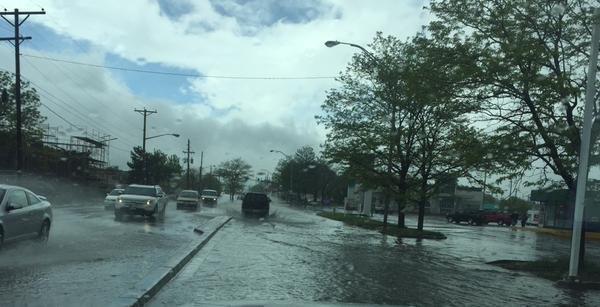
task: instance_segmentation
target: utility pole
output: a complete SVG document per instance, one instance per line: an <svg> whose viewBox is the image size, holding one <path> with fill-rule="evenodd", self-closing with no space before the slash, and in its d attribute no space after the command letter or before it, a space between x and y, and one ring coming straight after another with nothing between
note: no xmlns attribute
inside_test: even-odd
<svg viewBox="0 0 600 307"><path fill-rule="evenodd" d="M19 34L19 27L32 15L41 15L46 13L43 9L40 11L26 11L20 12L15 8L13 12L5 11L0 13L0 17L1 17L14 28L14 37L0 37L0 41L7 41L15 47L15 89L16 111L16 153L17 157L16 166L16 170L21 170L23 166L23 146L22 131L21 92L20 59L20 44L26 40L32 39L30 36L24 37ZM6 16L13 15L13 20L12 22L5 17ZM21 15L26 15L20 22L19 19Z"/></svg>
<svg viewBox="0 0 600 307"><path fill-rule="evenodd" d="M187 147L187 151L183 151L183 153L187 154L187 160L186 158L187 166L187 176L186 185L186 189L190 189L190 154L194 154L196 152L191 151L190 148L190 141L188 138Z"/></svg>
<svg viewBox="0 0 600 307"><path fill-rule="evenodd" d="M201 157L199 171L199 185L202 190L204 188L202 180L203 166L203 151L201 151Z"/></svg>
<svg viewBox="0 0 600 307"><path fill-rule="evenodd" d="M143 141L142 145L143 153L143 163L144 179L144 183L148 185L147 157L146 148L146 130L147 116L151 115L152 114L156 114L157 112L156 110L152 111L145 108L143 110L139 109L134 109L134 111L143 115Z"/></svg>
<svg viewBox="0 0 600 307"><path fill-rule="evenodd" d="M585 195L589 169L590 143L591 133L594 113L595 83L597 71L598 52L600 37L600 23L595 19L591 40L589 64L587 72L587 79L582 131L577 178L576 195L573 222L573 227L571 243L571 249L568 278L574 281L579 274L579 269L583 262L585 243L584 213L585 205ZM594 13L594 17L600 16L600 8L595 8Z"/></svg>

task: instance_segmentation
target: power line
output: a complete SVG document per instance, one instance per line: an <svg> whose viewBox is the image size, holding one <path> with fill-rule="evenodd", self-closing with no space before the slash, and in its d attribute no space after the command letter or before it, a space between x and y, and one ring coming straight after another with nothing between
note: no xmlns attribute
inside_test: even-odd
<svg viewBox="0 0 600 307"><path fill-rule="evenodd" d="M69 121L45 104L41 102L40 103L41 105L45 107L52 113L56 116L61 119L68 124L76 128L81 129L78 126Z"/></svg>
<svg viewBox="0 0 600 307"><path fill-rule="evenodd" d="M222 79L252 80L304 80L327 79L333 79L336 77L328 76L309 76L287 77L276 76L272 77L254 76L237 76L215 75L190 74L186 73L181 73L162 71L127 68L123 67L102 65L55 58L50 57L25 54L21 54L22 56L27 57L51 61L60 62L77 65L116 70L132 72L151 74L165 75L169 76L188 77Z"/></svg>
<svg viewBox="0 0 600 307"><path fill-rule="evenodd" d="M50 102L54 103L58 106L62 108L73 116L77 117L85 122L89 122L90 119L85 117L84 115L73 113L73 111L78 112L76 109L72 109L68 104L48 91L38 85L32 81L24 77L22 78L26 80L36 87L41 92L37 93L42 97L46 98ZM121 135L112 131L107 131L124 139L128 139ZM93 125L99 131L106 130ZM126 144L124 140L118 139ZM83 129L82 128L75 126L79 129ZM58 104L59 101L62 104Z"/></svg>
<svg viewBox="0 0 600 307"><path fill-rule="evenodd" d="M32 64L32 67L43 77L49 82L57 89L67 96L71 101L75 102L79 106L83 107L84 106L76 102L76 100L63 90L61 89L45 75L42 71ZM103 127L97 130L105 130L113 134L118 135L118 133L115 133L110 129L96 121L91 119L87 117L76 109L73 108L74 111L81 115L84 122L91 122L96 124L96 128ZM34 85L39 89L45 91L45 92L61 102L66 105L70 105L69 104L60 99L46 90L42 88L37 84L30 80L27 80Z"/></svg>
<svg viewBox="0 0 600 307"><path fill-rule="evenodd" d="M72 70L67 66L63 68L62 66L55 62L49 62L54 66L60 71L75 84L77 83L69 74L66 70L73 74L75 78L80 78L83 80L89 81L90 77L84 74L78 74L73 70ZM93 100L97 101L99 104L106 105L97 95L93 95L84 87L77 87L78 91L79 90ZM57 46L53 42L46 38L33 29L28 30L32 32L38 36L43 40L50 45ZM133 129L137 129L132 124L132 123L126 120L122 120L127 124ZM77 44L77 45L84 54L85 52L82 47ZM32 42L33 46L40 46ZM76 40L71 40L76 43ZM34 65L28 61L32 66ZM137 102L137 100L133 100Z"/></svg>

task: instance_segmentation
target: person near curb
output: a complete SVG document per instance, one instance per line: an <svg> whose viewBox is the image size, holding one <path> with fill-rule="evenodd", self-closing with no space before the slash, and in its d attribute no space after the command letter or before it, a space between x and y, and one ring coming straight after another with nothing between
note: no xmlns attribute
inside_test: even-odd
<svg viewBox="0 0 600 307"><path fill-rule="evenodd" d="M511 226L516 226L516 225L518 221L518 217L519 217L518 213L514 212L511 215Z"/></svg>
<svg viewBox="0 0 600 307"><path fill-rule="evenodd" d="M523 215L521 219L521 226L524 227L525 227L528 219L528 215L526 213L524 214Z"/></svg>

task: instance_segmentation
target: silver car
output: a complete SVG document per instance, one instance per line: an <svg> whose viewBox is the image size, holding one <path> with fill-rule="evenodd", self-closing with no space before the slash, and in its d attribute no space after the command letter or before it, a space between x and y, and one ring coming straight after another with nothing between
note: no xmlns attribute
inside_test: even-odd
<svg viewBox="0 0 600 307"><path fill-rule="evenodd" d="M0 185L0 247L5 243L24 239L37 238L41 241L46 241L49 236L50 227L52 222L52 213L51 204L42 196L37 195L26 188L16 186L4 185Z"/></svg>
<svg viewBox="0 0 600 307"><path fill-rule="evenodd" d="M115 203L114 212L116 219L121 219L125 215L141 215L149 217L164 217L168 199L166 195L159 185L143 185L131 184L125 188L121 195L118 196Z"/></svg>

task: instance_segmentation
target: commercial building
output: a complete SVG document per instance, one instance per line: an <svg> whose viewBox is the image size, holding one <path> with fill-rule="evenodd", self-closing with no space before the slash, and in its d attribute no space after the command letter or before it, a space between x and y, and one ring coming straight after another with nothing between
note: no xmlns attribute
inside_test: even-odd
<svg viewBox="0 0 600 307"><path fill-rule="evenodd" d="M443 186L430 198L425 207L425 212L429 214L445 214L458 211L478 210L483 208L483 192L481 188L461 186L455 183L451 183ZM345 206L346 210L357 210L364 214L370 214L370 212L382 212L385 204L385 196L383 188L367 188L358 183L352 183L348 185ZM404 212L417 212L418 208L414 202L406 204ZM398 211L396 201L391 199L389 208L391 213Z"/></svg>
<svg viewBox="0 0 600 307"><path fill-rule="evenodd" d="M555 189L551 190L548 189L544 190L533 190L531 193L531 200L534 204L539 205L539 212L540 216L539 225L542 227L552 228L571 229L573 225L573 219L575 196L566 189ZM584 224L587 231L600 231L600 191L588 191L586 194L586 199L584 215Z"/></svg>

